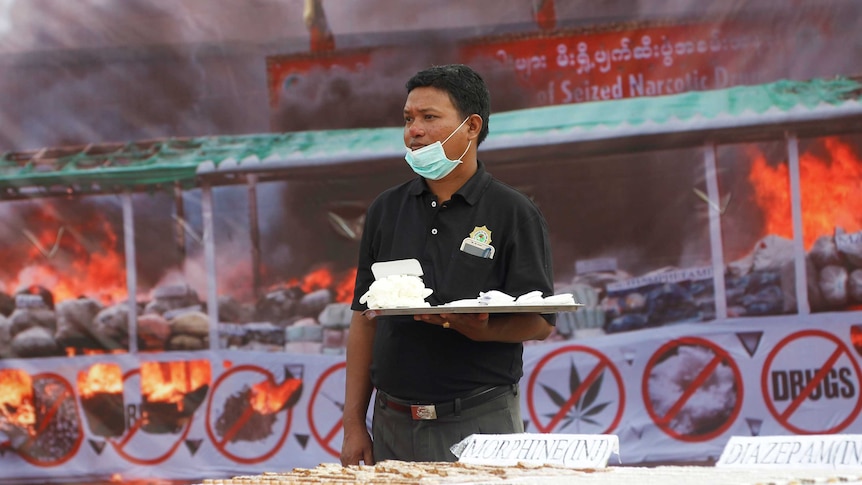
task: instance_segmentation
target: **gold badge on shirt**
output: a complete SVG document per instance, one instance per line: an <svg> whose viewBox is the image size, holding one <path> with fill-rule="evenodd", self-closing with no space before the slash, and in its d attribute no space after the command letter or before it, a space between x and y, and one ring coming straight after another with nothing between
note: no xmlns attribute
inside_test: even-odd
<svg viewBox="0 0 862 485"><path fill-rule="evenodd" d="M463 240L460 249L462 251L472 255L484 258L493 259L495 249L491 244L491 231L484 225L475 227L468 237Z"/></svg>

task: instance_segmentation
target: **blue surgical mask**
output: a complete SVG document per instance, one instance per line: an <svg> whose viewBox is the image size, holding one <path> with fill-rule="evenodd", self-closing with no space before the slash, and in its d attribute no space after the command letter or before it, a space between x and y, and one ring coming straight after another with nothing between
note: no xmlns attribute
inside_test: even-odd
<svg viewBox="0 0 862 485"><path fill-rule="evenodd" d="M427 179L433 180L437 180L441 179L453 171L456 166L462 162L461 158L466 155L471 143L470 139L464 153L456 160L451 160L447 157L442 145L447 141L465 124L469 117L468 117L442 142L438 141L416 150L411 150L408 146L405 158L415 173Z"/></svg>

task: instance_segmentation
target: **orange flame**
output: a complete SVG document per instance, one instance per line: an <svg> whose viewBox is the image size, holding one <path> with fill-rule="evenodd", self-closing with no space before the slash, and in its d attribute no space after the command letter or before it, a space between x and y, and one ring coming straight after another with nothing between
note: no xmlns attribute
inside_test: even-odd
<svg viewBox="0 0 862 485"><path fill-rule="evenodd" d="M804 153L800 155L801 198L804 246L809 249L820 236L833 234L835 227L841 227L848 232L862 231L862 163L849 146L835 138L825 138L823 142L829 158L823 159L812 153ZM763 212L765 219L762 236L770 234L788 238L793 238L788 166L782 163L774 168L770 167L762 154L755 153L749 178L755 190L755 200Z"/></svg>
<svg viewBox="0 0 862 485"><path fill-rule="evenodd" d="M105 393L118 394L123 392L123 379L121 369L117 364L101 363L93 364L87 371L79 371L77 380L79 393L82 398L89 398L99 393Z"/></svg>
<svg viewBox="0 0 862 485"><path fill-rule="evenodd" d="M33 404L33 389L31 376L21 369L1 369L0 374L0 415L7 423L23 427L28 427L35 424L35 408Z"/></svg>
<svg viewBox="0 0 862 485"><path fill-rule="evenodd" d="M295 394L300 388L302 384L302 380L297 378L289 378L280 384L275 384L270 380L266 380L252 386L250 398L252 408L260 414L271 414L280 411L285 405Z"/></svg>
<svg viewBox="0 0 862 485"><path fill-rule="evenodd" d="M193 361L157 362L144 362L141 366L141 394L150 402L178 403L178 408L182 411L183 398L189 393L200 388L205 385L209 385L211 381L211 369L208 360L197 360Z"/></svg>
<svg viewBox="0 0 862 485"><path fill-rule="evenodd" d="M331 270L325 267L319 267L306 275L300 280L294 279L287 281L287 286L292 287L298 287L305 294L322 289L330 289L334 294L335 301L342 303L351 303L353 296L353 292L357 270L358 269L354 268L344 271L340 276L336 276Z"/></svg>
<svg viewBox="0 0 862 485"><path fill-rule="evenodd" d="M302 281L299 286L304 293L310 293L317 290L329 288L332 284L333 278L332 273L326 268L320 268L304 276Z"/></svg>
<svg viewBox="0 0 862 485"><path fill-rule="evenodd" d="M34 213L28 215L28 227L23 231L30 244L14 254L26 265L17 269L17 273L7 283L11 289L38 285L50 289L56 301L76 298L83 295L98 299L108 306L125 298L127 294L124 258L116 250L118 239L110 223L94 211L93 216L83 227L69 228L50 204L46 202Z"/></svg>

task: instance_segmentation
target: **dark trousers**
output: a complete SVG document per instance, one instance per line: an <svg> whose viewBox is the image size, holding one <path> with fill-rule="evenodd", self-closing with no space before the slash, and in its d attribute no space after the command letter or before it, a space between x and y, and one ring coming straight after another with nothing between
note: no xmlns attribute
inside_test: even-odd
<svg viewBox="0 0 862 485"><path fill-rule="evenodd" d="M457 414L445 416L432 420L414 420L410 413L388 407L379 392L375 402L372 426L373 448L374 460L378 462L385 460L454 462L458 459L449 448L472 434L499 434L522 433L524 429L516 386L513 391L468 409L463 409Z"/></svg>

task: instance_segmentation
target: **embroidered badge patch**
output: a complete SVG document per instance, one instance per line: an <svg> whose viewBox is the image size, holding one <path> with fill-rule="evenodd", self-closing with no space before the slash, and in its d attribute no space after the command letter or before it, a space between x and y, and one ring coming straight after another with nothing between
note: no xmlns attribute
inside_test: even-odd
<svg viewBox="0 0 862 485"><path fill-rule="evenodd" d="M470 238L479 243L486 245L490 245L492 241L491 236L491 232L485 225L475 227L470 234Z"/></svg>

